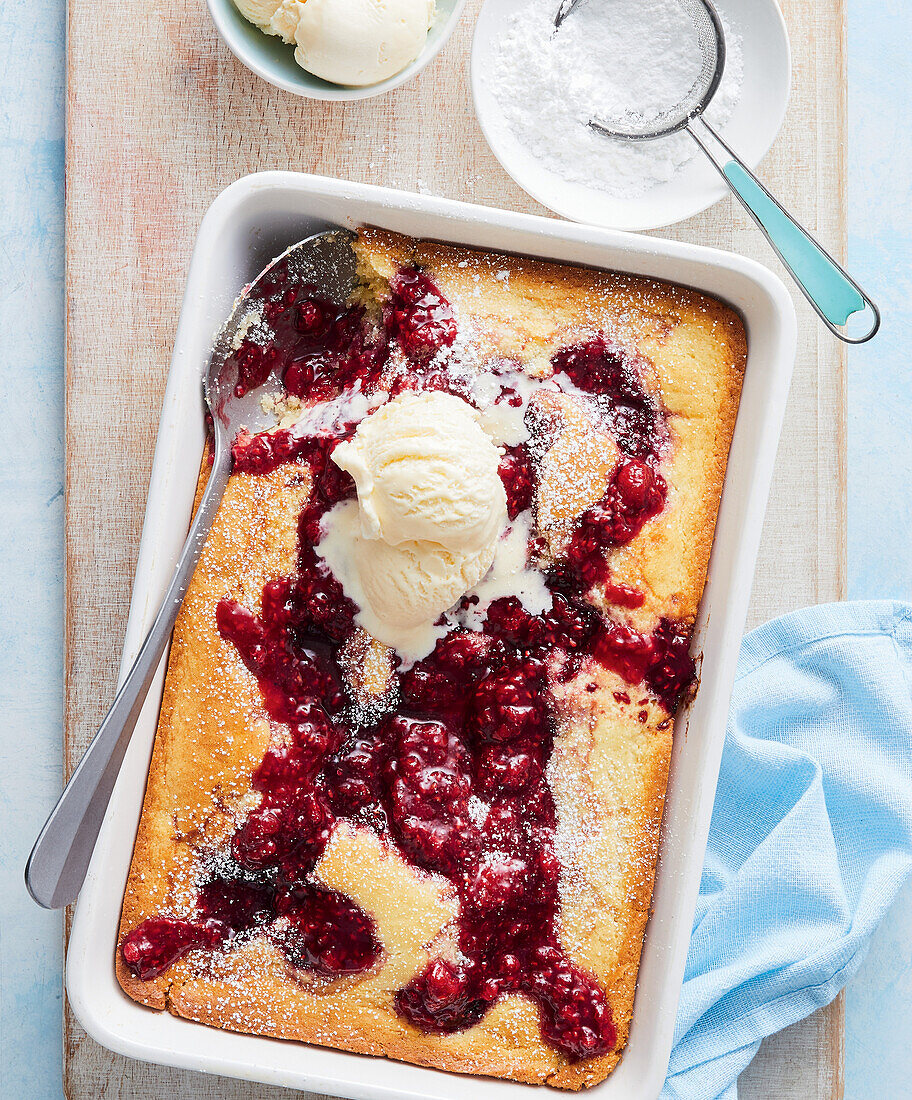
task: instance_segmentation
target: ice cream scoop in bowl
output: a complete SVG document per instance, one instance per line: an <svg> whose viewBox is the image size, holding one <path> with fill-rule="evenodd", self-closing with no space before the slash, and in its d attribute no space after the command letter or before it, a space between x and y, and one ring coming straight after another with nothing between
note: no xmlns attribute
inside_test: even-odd
<svg viewBox="0 0 912 1100"><path fill-rule="evenodd" d="M399 86L422 70L444 46L453 31L466 0L392 0L287 0L207 0L210 13L221 37L238 60L270 84L304 97L323 100L350 101L376 96Z"/></svg>

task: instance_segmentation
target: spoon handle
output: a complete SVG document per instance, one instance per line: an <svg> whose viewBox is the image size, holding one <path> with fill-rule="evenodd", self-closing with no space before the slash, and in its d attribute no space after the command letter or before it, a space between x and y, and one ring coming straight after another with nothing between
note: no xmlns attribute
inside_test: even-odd
<svg viewBox="0 0 912 1100"><path fill-rule="evenodd" d="M868 341L878 332L881 319L879 309L858 284L788 212L748 168L716 130L700 116L688 123L687 130L714 165L760 229L804 295L831 332L845 343L858 344ZM842 329L858 313L867 319L861 335L851 335ZM715 146L721 147L726 155L720 156ZM852 327L858 328L861 320L857 318Z"/></svg>
<svg viewBox="0 0 912 1100"><path fill-rule="evenodd" d="M25 883L33 899L47 909L61 908L75 900L85 878L100 827L131 736L172 631L180 607L224 493L230 468L230 451L216 431L213 466L188 535L160 609L107 714L59 798L36 841L25 869Z"/></svg>

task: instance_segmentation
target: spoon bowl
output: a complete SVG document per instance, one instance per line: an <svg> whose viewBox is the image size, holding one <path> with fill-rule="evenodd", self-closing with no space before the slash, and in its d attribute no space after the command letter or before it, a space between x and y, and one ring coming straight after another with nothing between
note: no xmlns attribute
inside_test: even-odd
<svg viewBox="0 0 912 1100"><path fill-rule="evenodd" d="M218 465L220 455L227 452L238 431L243 428L254 434L274 426L276 417L264 410L262 397L280 395L284 390L282 379L272 372L257 386L245 392L238 392L239 374L235 353L247 331L257 329L263 324L258 307L270 285L271 279L284 265L293 284L308 286L320 298L340 306L348 300L356 284L356 262L352 244L355 235L350 230L332 229L311 236L293 245L271 261L244 289L235 302L230 315L216 338L204 383L204 397L213 422L214 469Z"/></svg>

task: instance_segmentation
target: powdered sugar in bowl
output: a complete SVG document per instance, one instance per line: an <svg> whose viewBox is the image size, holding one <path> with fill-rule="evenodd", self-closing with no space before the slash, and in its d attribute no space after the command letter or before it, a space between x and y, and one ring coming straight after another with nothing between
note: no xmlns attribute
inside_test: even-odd
<svg viewBox="0 0 912 1100"><path fill-rule="evenodd" d="M472 89L477 116L491 148L507 172L534 198L567 218L620 229L641 230L671 224L699 212L729 192L710 163L700 156L695 143L685 132L647 143L629 143L597 134L585 125L601 108L615 114L634 107L646 113L661 111L667 99L693 83L692 67L700 65L699 50L688 40L689 25L676 0L580 0L555 35L553 23L558 5L554 0L486 0L477 24L472 53ZM790 54L786 30L776 0L716 0L728 43L726 71L706 115L755 167L771 145L785 116L790 82Z"/></svg>

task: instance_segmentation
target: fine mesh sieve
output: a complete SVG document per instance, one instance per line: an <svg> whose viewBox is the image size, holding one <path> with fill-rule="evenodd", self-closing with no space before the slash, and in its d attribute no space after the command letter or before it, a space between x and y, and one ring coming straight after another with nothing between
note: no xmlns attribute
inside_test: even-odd
<svg viewBox="0 0 912 1100"><path fill-rule="evenodd" d="M700 71L693 85L681 100L658 114L648 115L629 110L623 116L611 117L600 116L592 120L591 125L603 132L630 140L648 140L670 134L686 128L691 119L701 115L715 94L721 81L725 66L726 52L724 32L718 14L712 6L700 0L668 0L671 4L677 3L692 20L698 36L702 63ZM572 0L571 9L576 6L577 0Z"/></svg>
<svg viewBox="0 0 912 1100"><path fill-rule="evenodd" d="M662 138L683 130L690 134L757 224L801 290L830 331L846 343L863 343L872 338L881 326L879 309L851 276L789 214L703 116L718 88L724 72L726 52L723 24L711 0L665 0L677 6L691 18L698 37L702 63L696 80L679 102L655 114L629 108L619 116L593 115L587 124L594 130L614 140L644 141ZM580 3L598 3L598 0L562 0L554 19L555 33ZM854 317L853 329L859 327L858 313L866 319L861 334L850 334L842 329Z"/></svg>

